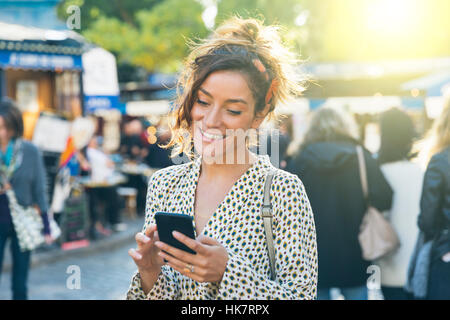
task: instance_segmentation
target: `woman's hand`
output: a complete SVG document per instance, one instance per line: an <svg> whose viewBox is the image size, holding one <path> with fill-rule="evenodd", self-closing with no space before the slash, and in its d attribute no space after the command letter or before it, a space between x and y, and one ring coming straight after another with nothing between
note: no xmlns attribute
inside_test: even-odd
<svg viewBox="0 0 450 320"><path fill-rule="evenodd" d="M159 248L155 246L155 241L159 240L158 234L156 230L156 225L152 224L146 229L145 233L137 233L135 238L138 246L137 249L130 249L128 252L138 267L139 273L144 274L150 274L148 273L156 274L160 274L161 267L164 263L163 259L158 255L159 251Z"/></svg>
<svg viewBox="0 0 450 320"><path fill-rule="evenodd" d="M162 242L158 241L155 244L158 248L164 251L159 253L160 256L168 261L168 265L179 272L198 282L217 282L221 281L228 261L228 255L227 251L219 242L212 238L201 235L195 240L192 239L174 230L173 234L174 238L185 244L188 247L196 252L196 254L191 254L182 250L180 250Z"/></svg>

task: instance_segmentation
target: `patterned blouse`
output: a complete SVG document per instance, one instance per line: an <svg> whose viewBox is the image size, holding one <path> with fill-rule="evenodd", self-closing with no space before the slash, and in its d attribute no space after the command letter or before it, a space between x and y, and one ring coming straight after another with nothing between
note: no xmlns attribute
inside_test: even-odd
<svg viewBox="0 0 450 320"><path fill-rule="evenodd" d="M272 166L268 155L258 155L255 163L237 180L211 217L203 231L204 235L218 240L228 251L228 260L225 272L221 281L216 283L209 282L201 283L179 273L167 265L162 266L162 271L150 292L146 296L141 287L139 272L134 275L126 299L300 299L315 299L317 282L317 256L315 227L312 211L303 184L297 176ZM201 164L201 157L197 157L194 161L184 164L171 166L155 172L150 179L147 198L146 215L143 232L149 224L155 223L154 214L159 211L182 213L193 216L195 195ZM276 172L271 185L270 197L273 209L273 231L276 261L276 280L270 280L270 265L263 221L259 214L262 206L265 178L270 169Z"/></svg>

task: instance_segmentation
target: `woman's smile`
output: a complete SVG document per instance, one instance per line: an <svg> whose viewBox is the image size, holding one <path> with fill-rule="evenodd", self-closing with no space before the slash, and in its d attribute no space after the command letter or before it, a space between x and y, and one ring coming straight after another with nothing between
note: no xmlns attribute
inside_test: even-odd
<svg viewBox="0 0 450 320"><path fill-rule="evenodd" d="M203 131L200 127L199 130L202 136L202 140L207 143L214 142L225 139L228 136L221 134L214 134Z"/></svg>

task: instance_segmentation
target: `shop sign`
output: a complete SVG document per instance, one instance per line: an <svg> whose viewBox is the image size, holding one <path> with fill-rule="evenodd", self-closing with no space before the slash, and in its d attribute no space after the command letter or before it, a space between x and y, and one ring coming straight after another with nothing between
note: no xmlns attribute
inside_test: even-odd
<svg viewBox="0 0 450 320"><path fill-rule="evenodd" d="M92 113L98 110L107 109L121 109L121 104L119 100L119 96L120 92L118 83L116 63L115 57L109 52L101 48L93 48L83 54L82 58L83 66L83 88L85 108L87 113Z"/></svg>
<svg viewBox="0 0 450 320"><path fill-rule="evenodd" d="M27 69L63 70L81 69L82 68L80 56L68 55L55 54L33 53L24 52L4 51L0 51L0 67L22 68Z"/></svg>

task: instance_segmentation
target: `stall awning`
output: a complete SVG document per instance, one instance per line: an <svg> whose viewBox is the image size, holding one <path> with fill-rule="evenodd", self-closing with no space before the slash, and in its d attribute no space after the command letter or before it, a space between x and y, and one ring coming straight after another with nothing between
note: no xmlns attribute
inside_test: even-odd
<svg viewBox="0 0 450 320"><path fill-rule="evenodd" d="M32 69L55 71L56 70L82 70L81 53L82 55L86 42L82 37L71 31L59 31L42 29L0 22L0 68L7 68Z"/></svg>
<svg viewBox="0 0 450 320"><path fill-rule="evenodd" d="M77 55L69 55L48 53L32 52L21 52L0 50L0 68L16 68L23 69L46 70L54 71L71 70L82 70L82 65L81 56Z"/></svg>

